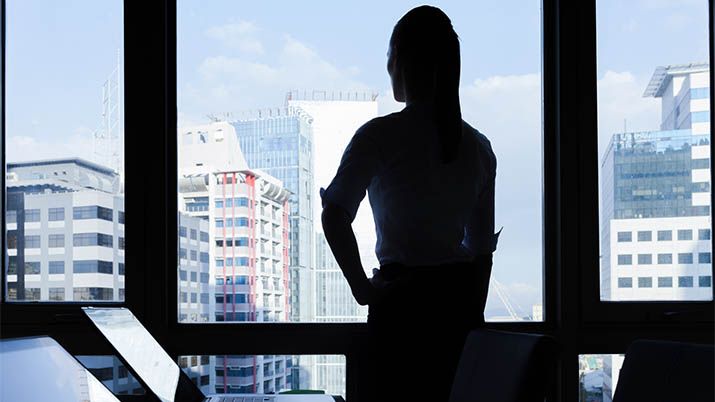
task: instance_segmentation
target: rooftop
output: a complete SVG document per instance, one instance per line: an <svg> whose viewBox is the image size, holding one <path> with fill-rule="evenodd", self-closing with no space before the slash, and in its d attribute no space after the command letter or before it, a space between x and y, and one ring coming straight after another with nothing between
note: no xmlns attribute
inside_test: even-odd
<svg viewBox="0 0 715 402"><path fill-rule="evenodd" d="M19 162L11 162L7 163L7 170L9 171L14 168L35 167L65 164L72 164L103 174L113 176L117 174L114 170L99 164L77 157L73 157L71 158L48 159L42 160L38 160Z"/></svg>
<svg viewBox="0 0 715 402"><path fill-rule="evenodd" d="M707 71L709 70L709 64L706 62L693 62L695 63L683 64L677 64L665 66L658 66L654 72L648 85L642 97L660 97L673 75L687 74L691 73Z"/></svg>

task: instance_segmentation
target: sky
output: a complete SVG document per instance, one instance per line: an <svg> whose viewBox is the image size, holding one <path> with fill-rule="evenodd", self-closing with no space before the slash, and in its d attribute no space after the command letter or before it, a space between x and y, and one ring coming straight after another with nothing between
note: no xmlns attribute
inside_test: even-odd
<svg viewBox="0 0 715 402"><path fill-rule="evenodd" d="M401 109L393 99L385 66L388 39L395 22L409 9L422 3L409 1L263 1L259 2L179 0L177 22L177 91L180 126L207 122L206 115L282 106L287 90L364 90L378 92L380 115ZM503 229L493 273L525 314L541 301L542 250L541 227L541 51L540 2L536 0L499 1L445 1L433 2L449 15L461 40L462 58L461 99L464 119L490 138L498 160L496 224ZM36 0L7 0L7 65L6 96L8 161L76 155L92 159L91 138L101 119L101 85L117 62L117 48L122 49L121 1L74 0L62 3ZM660 120L659 101L641 96L656 66L707 60L707 0L604 0L597 3L599 142L601 152L613 132L623 131L624 123L629 131L656 130ZM487 308L499 308L493 299Z"/></svg>

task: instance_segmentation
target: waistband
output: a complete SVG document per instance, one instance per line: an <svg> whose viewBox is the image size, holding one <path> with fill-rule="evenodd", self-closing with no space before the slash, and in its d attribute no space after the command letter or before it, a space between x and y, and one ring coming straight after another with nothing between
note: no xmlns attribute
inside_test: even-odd
<svg viewBox="0 0 715 402"><path fill-rule="evenodd" d="M465 262L455 262L435 265L421 266L408 266L398 263L391 263L380 266L380 272L387 281L403 277L409 276L413 277L436 276L436 275L454 277L464 276L476 273L479 265L477 261L469 261Z"/></svg>

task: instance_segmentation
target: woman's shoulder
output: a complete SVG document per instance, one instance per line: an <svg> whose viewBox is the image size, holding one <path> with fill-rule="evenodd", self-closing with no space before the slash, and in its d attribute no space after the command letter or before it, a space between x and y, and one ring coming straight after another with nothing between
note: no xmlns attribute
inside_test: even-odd
<svg viewBox="0 0 715 402"><path fill-rule="evenodd" d="M466 122L463 122L463 127L464 139L470 143L475 149L478 154L484 156L490 160L496 168L496 157L491 146L491 142L488 137Z"/></svg>

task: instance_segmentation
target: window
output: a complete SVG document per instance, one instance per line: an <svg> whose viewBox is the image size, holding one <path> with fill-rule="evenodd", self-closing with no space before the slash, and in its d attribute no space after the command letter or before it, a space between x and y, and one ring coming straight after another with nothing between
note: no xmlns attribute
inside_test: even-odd
<svg viewBox="0 0 715 402"><path fill-rule="evenodd" d="M39 275L41 272L41 263L39 262L25 262L25 274Z"/></svg>
<svg viewBox="0 0 715 402"><path fill-rule="evenodd" d="M179 258L182 259L187 259L187 249L183 248L180 248L179 251Z"/></svg>
<svg viewBox="0 0 715 402"><path fill-rule="evenodd" d="M187 237L187 228L182 226L180 226L179 229L179 236L184 238Z"/></svg>
<svg viewBox="0 0 715 402"><path fill-rule="evenodd" d="M118 211L118 223L123 224L125 224L125 212L123 211Z"/></svg>
<svg viewBox="0 0 715 402"><path fill-rule="evenodd" d="M197 251L195 250L190 250L190 260L193 261L197 261Z"/></svg>
<svg viewBox="0 0 715 402"><path fill-rule="evenodd" d="M65 289L63 288L49 288L49 300L54 301L64 301L65 299Z"/></svg>
<svg viewBox="0 0 715 402"><path fill-rule="evenodd" d="M618 255L618 265L631 265L632 263L632 255Z"/></svg>
<svg viewBox="0 0 715 402"><path fill-rule="evenodd" d="M693 236L692 230L688 230L690 229L686 230L679 230L677 231L678 233L677 239L680 240L692 240L692 234Z"/></svg>
<svg viewBox="0 0 715 402"><path fill-rule="evenodd" d="M125 241L124 237L119 237L118 240L118 249L120 250L124 250L125 248Z"/></svg>
<svg viewBox="0 0 715 402"><path fill-rule="evenodd" d="M709 264L712 262L711 259L711 253L709 252L698 253L698 263L701 264Z"/></svg>
<svg viewBox="0 0 715 402"><path fill-rule="evenodd" d="M631 242L632 240L632 232L618 232L617 237L618 235L618 242Z"/></svg>
<svg viewBox="0 0 715 402"><path fill-rule="evenodd" d="M711 240L711 230L709 229L699 229L698 232L698 240Z"/></svg>
<svg viewBox="0 0 715 402"><path fill-rule="evenodd" d="M41 300L41 289L39 288L25 288L25 300L32 301L37 301Z"/></svg>
<svg viewBox="0 0 715 402"><path fill-rule="evenodd" d="M678 263L681 264L693 264L693 254L691 253L679 253L678 256Z"/></svg>
<svg viewBox="0 0 715 402"><path fill-rule="evenodd" d="M209 241L209 234L206 232L202 232L204 231L200 232L200 242L208 243Z"/></svg>
<svg viewBox="0 0 715 402"><path fill-rule="evenodd" d="M64 274L65 272L65 266L64 261L49 261L49 274Z"/></svg>
<svg viewBox="0 0 715 402"><path fill-rule="evenodd" d="M40 209L27 209L24 211L25 215L25 222L40 222L41 217L40 213Z"/></svg>
<svg viewBox="0 0 715 402"><path fill-rule="evenodd" d="M65 241L64 243L65 238L63 234L50 234L48 240L49 246L50 248L57 247L64 247L65 245Z"/></svg>
<svg viewBox="0 0 715 402"><path fill-rule="evenodd" d="M651 241L652 239L652 232L650 231L638 231L638 241L640 242L647 241Z"/></svg>
<svg viewBox="0 0 715 402"><path fill-rule="evenodd" d="M671 241L672 239L672 231L670 230L659 230L658 233L658 241Z"/></svg>
<svg viewBox="0 0 715 402"><path fill-rule="evenodd" d="M699 276L699 287L711 287L712 285L711 281L713 277L709 276Z"/></svg>
<svg viewBox="0 0 715 402"><path fill-rule="evenodd" d="M101 233L77 233L73 235L73 244L75 247L92 246L99 246L104 247L113 248L113 242L112 235L105 234Z"/></svg>
<svg viewBox="0 0 715 402"><path fill-rule="evenodd" d="M648 265L652 264L652 255L650 254L638 254L638 264L641 265Z"/></svg>
<svg viewBox="0 0 715 402"><path fill-rule="evenodd" d="M123 263L118 263L118 274L121 275L125 275L125 264Z"/></svg>
<svg viewBox="0 0 715 402"><path fill-rule="evenodd" d="M74 295L74 301L83 301L87 300L92 301L109 301L113 300L113 288L86 287L77 287L73 289Z"/></svg>
<svg viewBox="0 0 715 402"><path fill-rule="evenodd" d="M632 288L632 278L620 277L622 278L618 278L618 287L621 288Z"/></svg>
<svg viewBox="0 0 715 402"><path fill-rule="evenodd" d="M678 287L681 288L689 288L693 287L693 277L691 276L679 276L678 279Z"/></svg>
<svg viewBox="0 0 715 402"><path fill-rule="evenodd" d="M92 219L99 219L109 221L113 221L113 213L112 209L94 205L95 206L82 206L73 208L73 217L75 220Z"/></svg>
<svg viewBox="0 0 715 402"><path fill-rule="evenodd" d="M6 222L9 223L16 223L17 221L17 211L13 210L10 210L6 211Z"/></svg>
<svg viewBox="0 0 715 402"><path fill-rule="evenodd" d="M64 221L65 219L65 209L61 207L57 208L49 208L48 211L48 220L51 221Z"/></svg>
<svg viewBox="0 0 715 402"><path fill-rule="evenodd" d="M195 240L197 239L197 230L195 229L191 229L190 232L190 239Z"/></svg>
<svg viewBox="0 0 715 402"><path fill-rule="evenodd" d="M113 270L113 264L111 261L91 260L79 260L77 261L73 261L73 271L75 274L90 273L97 273L112 274Z"/></svg>
<svg viewBox="0 0 715 402"><path fill-rule="evenodd" d="M25 248L28 249L41 248L41 236L37 235L26 235L25 238Z"/></svg>
<svg viewBox="0 0 715 402"><path fill-rule="evenodd" d="M658 287L661 288L672 288L673 284L673 282L672 277L658 277Z"/></svg>
<svg viewBox="0 0 715 402"><path fill-rule="evenodd" d="M673 259L672 258L672 254L658 254L658 264L672 264Z"/></svg>
<svg viewBox="0 0 715 402"><path fill-rule="evenodd" d="M639 277L638 280L638 287L641 288L651 288L652 286L652 278L650 277Z"/></svg>

